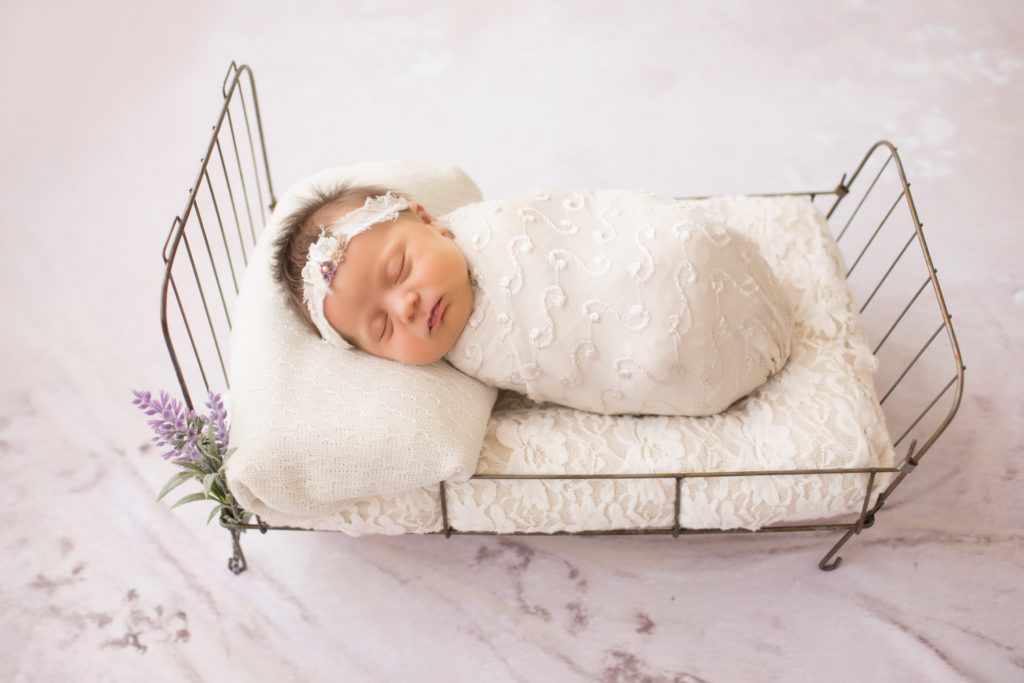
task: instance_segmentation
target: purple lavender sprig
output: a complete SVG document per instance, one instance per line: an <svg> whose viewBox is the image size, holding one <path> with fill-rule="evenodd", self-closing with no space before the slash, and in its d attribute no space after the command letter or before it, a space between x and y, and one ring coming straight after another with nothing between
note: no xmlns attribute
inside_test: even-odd
<svg viewBox="0 0 1024 683"><path fill-rule="evenodd" d="M214 430L214 439L220 454L226 453L229 439L229 428L227 422L227 413L220 395L215 393L211 393L206 405L210 411L210 419L212 422Z"/></svg>
<svg viewBox="0 0 1024 683"><path fill-rule="evenodd" d="M225 467L231 452L228 448L230 435L227 412L221 396L211 392L205 406L209 409L209 416L205 417L185 407L182 402L163 391L155 399L150 392L135 390L132 403L152 418L148 422L154 433L153 444L171 449L160 455L183 468L169 480L157 497L161 499L169 492L187 481L194 479L202 486L202 491L187 495L171 506L202 500L214 500L218 505L211 511L210 520L219 512L222 518L230 522L245 523L250 515L238 506L226 483Z"/></svg>
<svg viewBox="0 0 1024 683"><path fill-rule="evenodd" d="M147 422L156 434L151 441L158 446L171 448L160 455L166 460L171 460L178 463L187 462L195 462L201 458L197 443L203 432L205 421L193 411L187 410L181 401L174 399L165 391L160 392L159 398L154 399L150 393L135 390L132 403L141 409L147 415L156 417Z"/></svg>

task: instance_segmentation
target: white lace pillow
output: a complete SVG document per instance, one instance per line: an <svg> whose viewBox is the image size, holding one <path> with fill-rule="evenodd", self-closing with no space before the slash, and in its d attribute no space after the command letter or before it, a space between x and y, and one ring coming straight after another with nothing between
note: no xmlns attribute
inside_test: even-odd
<svg viewBox="0 0 1024 683"><path fill-rule="evenodd" d="M295 185L282 197L251 258L233 315L230 370L231 378L232 443L236 448L227 473L229 487L244 508L261 515L306 517L333 513L354 498L394 494L446 480L464 480L474 473L496 392L442 362L426 367L407 366L324 344L289 305L285 291L271 276L272 244L280 230L279 218L290 214L313 187L330 186L344 181L391 188L419 201L436 216L482 198L473 181L455 166L421 162L363 163L325 171Z"/></svg>

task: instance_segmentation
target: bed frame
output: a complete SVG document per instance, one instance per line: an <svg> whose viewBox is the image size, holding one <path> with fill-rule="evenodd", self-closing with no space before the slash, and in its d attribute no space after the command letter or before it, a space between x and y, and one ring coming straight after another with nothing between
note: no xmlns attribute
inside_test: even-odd
<svg viewBox="0 0 1024 683"><path fill-rule="evenodd" d="M775 194L808 196L824 212L849 269L846 277L857 301L880 368L874 379L899 462L895 467L741 472L684 472L654 475L551 475L533 478L588 479L667 478L675 480L675 527L628 529L577 534L670 534L676 537L695 534L838 531L842 534L818 564L822 570L833 570L842 562L837 553L851 537L874 525L876 514L904 479L914 470L955 416L962 397L965 367L900 158L891 142L881 141L873 145L858 166L831 190ZM253 74L249 66L231 63L222 85L223 103L183 212L174 219L162 252L165 267L161 298L161 327L185 403L193 409L193 390L222 392L230 387L226 355L232 308L249 254L276 204ZM846 476L870 474L860 513L851 519L825 520L820 523L775 525L752 531L741 529L691 529L679 527L680 484L685 478L822 474ZM237 574L247 568L239 537L246 530L292 529L270 526L251 514L234 515L224 508L220 523L231 532L233 551L228 567ZM439 483L444 536L466 533L449 525L444 482ZM892 475L889 485L871 500L875 477L886 472ZM530 479L522 475L475 475L475 479Z"/></svg>

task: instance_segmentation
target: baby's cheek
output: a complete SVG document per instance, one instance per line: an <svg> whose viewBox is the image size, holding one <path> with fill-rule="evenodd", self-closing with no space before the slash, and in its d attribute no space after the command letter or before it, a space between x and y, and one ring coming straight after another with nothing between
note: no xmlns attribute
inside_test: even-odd
<svg viewBox="0 0 1024 683"><path fill-rule="evenodd" d="M355 341L355 337L348 332L353 326L349 324L346 315L338 304L336 296L329 296L325 299L324 306L324 316L329 325L344 339L353 346L362 349L362 345Z"/></svg>
<svg viewBox="0 0 1024 683"><path fill-rule="evenodd" d="M324 303L324 314L325 318L332 328L345 338L348 338L344 331L345 327L344 322L344 317L339 311L337 306L332 301L333 297L328 296Z"/></svg>
<svg viewBox="0 0 1024 683"><path fill-rule="evenodd" d="M392 337L390 347L387 355L392 359L407 364L418 365L422 365L429 361L424 361L423 343L407 333L396 330L396 334Z"/></svg>

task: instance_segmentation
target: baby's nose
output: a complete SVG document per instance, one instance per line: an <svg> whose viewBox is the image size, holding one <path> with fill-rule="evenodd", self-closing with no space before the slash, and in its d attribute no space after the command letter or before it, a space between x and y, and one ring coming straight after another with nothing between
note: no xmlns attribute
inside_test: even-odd
<svg viewBox="0 0 1024 683"><path fill-rule="evenodd" d="M397 315L402 321L407 323L412 322L416 314L419 304L420 298L417 292L411 289L398 293L397 310Z"/></svg>

